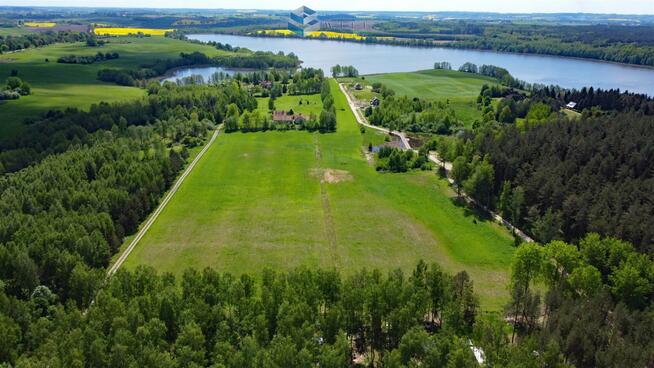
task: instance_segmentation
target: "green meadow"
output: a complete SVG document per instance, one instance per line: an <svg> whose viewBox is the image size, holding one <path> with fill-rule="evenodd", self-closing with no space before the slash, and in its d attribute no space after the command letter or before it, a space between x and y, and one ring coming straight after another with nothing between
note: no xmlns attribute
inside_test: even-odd
<svg viewBox="0 0 654 368"><path fill-rule="evenodd" d="M380 82L391 88L399 95L404 95L412 98L417 97L431 100L447 102L455 109L458 118L462 120L466 126L470 126L474 120L481 117L481 112L477 110L476 99L480 92L481 88L484 84L497 84L496 80L492 78L463 72L444 70L427 70L415 72L373 75L365 76L368 83Z"/></svg>
<svg viewBox="0 0 654 368"><path fill-rule="evenodd" d="M400 174L378 173L364 155L363 148L370 140L381 141L383 136L368 129L363 135L337 86L332 80L339 131L330 134L310 133L303 131L243 133L222 134L213 144L127 260L125 266L131 268L143 264L178 274L188 267L212 267L234 273L259 273L264 268L287 269L299 266L336 268L345 273L364 267L387 270L398 268L410 271L420 259L438 263L451 272L466 270L473 279L485 310L498 310L508 298L506 286L513 249L511 235L497 224L477 218L466 209L456 205L455 195L446 182L431 171ZM279 98L279 108L294 107L295 100Z"/></svg>
<svg viewBox="0 0 654 368"><path fill-rule="evenodd" d="M114 84L98 81L96 77L98 70L106 68L132 68L161 59L178 57L180 52L200 51L208 55L215 55L221 52L212 47L161 37L121 37L108 39L111 42L102 47L87 47L84 43L56 44L41 48L0 55L0 84L4 85L4 80L14 70L18 71L18 76L32 85L32 95L22 97L18 100L0 102L0 139L17 134L24 126L23 122L27 118L35 117L51 109L60 109L68 107L87 108L92 104L102 101L113 102L143 96L146 92L140 88L118 86ZM120 59L98 62L89 65L67 64L60 64L56 62L59 57L73 54L81 56L94 55L98 52L119 52Z"/></svg>
<svg viewBox="0 0 654 368"><path fill-rule="evenodd" d="M296 96L284 95L275 99L274 104L275 110L293 111L295 113L300 113L308 116L312 114L319 116L322 109L322 102L318 93L314 95L304 95ZM258 98L258 110L264 113L269 113L269 97L264 98Z"/></svg>

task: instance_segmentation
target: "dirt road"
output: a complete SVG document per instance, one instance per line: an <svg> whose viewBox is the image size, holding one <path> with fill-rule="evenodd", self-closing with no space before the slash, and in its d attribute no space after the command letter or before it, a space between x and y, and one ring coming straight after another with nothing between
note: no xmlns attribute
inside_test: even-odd
<svg viewBox="0 0 654 368"><path fill-rule="evenodd" d="M339 83L339 86L342 92L345 96L352 111L356 118L358 123L366 127L395 135L401 139L404 149L411 149L416 152L416 150L410 147L409 141L403 132L395 131L390 131L389 129L372 125L368 123L364 116L362 116L361 112L356 106L350 95L343 84ZM525 233L500 216L500 215L490 210L486 207L480 204L464 193L462 193L462 197L469 203L471 203L483 209L490 214L493 219L506 227L525 242L534 242L534 240ZM452 168L451 162L441 161L436 152L430 152L428 155L428 159L436 164L445 168L446 174L449 174ZM455 182L447 175L447 180L452 184Z"/></svg>
<svg viewBox="0 0 654 368"><path fill-rule="evenodd" d="M171 188L157 208L143 225L134 238L113 265L107 270L107 277L111 276L120 268L132 251L143 237L175 194L185 179L215 140L219 134L221 127L220 125L214 132L212 136L205 146L188 166L182 174Z"/></svg>

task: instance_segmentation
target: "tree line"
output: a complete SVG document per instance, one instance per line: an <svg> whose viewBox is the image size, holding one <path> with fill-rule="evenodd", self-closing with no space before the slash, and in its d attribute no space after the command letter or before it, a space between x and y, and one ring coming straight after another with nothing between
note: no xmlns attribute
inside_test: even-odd
<svg viewBox="0 0 654 368"><path fill-rule="evenodd" d="M24 35L10 35L4 36L0 35L0 54L10 51L20 50L29 48L40 47L56 43L60 43L64 42L68 43L77 42L85 42L90 39L95 37L89 33L83 32L76 32L60 31L56 32L50 31L45 32L41 32Z"/></svg>
<svg viewBox="0 0 654 368"><path fill-rule="evenodd" d="M358 70L353 66L342 66L338 64L331 68L332 75L334 78L343 77L352 78L356 78L360 75L359 74Z"/></svg>
<svg viewBox="0 0 654 368"><path fill-rule="evenodd" d="M199 120L206 120L220 122L224 119L228 104L234 103L241 108L256 109L256 99L250 95L236 83L226 83L218 88L206 86L179 87L172 83L166 83L160 86L158 82L153 82L148 85L148 97L128 102L92 105L88 112L72 108L61 111L54 110L47 113L42 117L31 121L27 126L24 133L17 136L0 142L0 173L15 172L40 161L49 155L63 153L76 144L89 144L92 139L92 134L98 131L111 130L114 125L146 125L159 120L163 121L175 116L177 109L190 115L191 111L197 115Z"/></svg>
<svg viewBox="0 0 654 368"><path fill-rule="evenodd" d="M251 102L251 97L237 85L226 85L221 88L200 86L180 87L168 83L162 86L152 84L147 98L130 102L94 105L88 113L70 109L30 126L23 135L4 143L13 149L2 149L2 165L7 173L0 177L0 213L3 220L0 224L0 279L7 294L20 299L27 299L38 285L46 286L64 302L71 301L81 308L87 306L102 280L105 268L125 237L135 231L142 220L148 215L184 165L188 149L200 144L217 121L222 121L229 103L242 105Z"/></svg>
<svg viewBox="0 0 654 368"><path fill-rule="evenodd" d="M121 56L116 52L109 52L105 53L99 52L95 55L91 56L69 55L63 56L57 59L57 63L72 64L92 64L96 62L117 59Z"/></svg>
<svg viewBox="0 0 654 368"><path fill-rule="evenodd" d="M441 139L437 149L445 159L454 163L452 174L456 184L487 206L495 209L543 243L555 239L576 241L590 231L631 241L643 252L652 252L654 243L654 207L649 199L654 195L654 166L650 158L654 148L654 118L633 112L603 114L583 114L579 119L573 120L554 114L542 123L518 127L514 124L500 125L492 122L480 128L477 133L470 133L454 139ZM473 185L481 177L481 183Z"/></svg>
<svg viewBox="0 0 654 368"><path fill-rule="evenodd" d="M158 274L153 268L139 267L133 271L120 270L98 294L92 307L84 315L76 305L61 305L60 296L45 286L38 286L27 299L17 299L0 289L0 326L4 332L0 360L18 366L82 366L105 367L128 366L153 367L306 367L310 366L335 367L351 366L354 360L364 357L371 366L404 367L426 362L431 366L473 367L477 364L465 336L470 334L477 320L478 304L471 281L465 271L451 277L437 265L420 262L410 274L395 270L385 275L378 270L360 270L346 277L334 270L313 270L301 268L286 272L265 269L259 277L221 273L209 268L199 271L190 268L179 277L168 274Z"/></svg>
<svg viewBox="0 0 654 368"><path fill-rule="evenodd" d="M404 96L394 96L394 93L386 93L387 97L384 98L379 107L375 108L371 107L364 112L371 124L388 128L394 130L439 134L449 134L453 128L462 125L456 117L455 111L447 103L442 101L434 102L416 98L411 98ZM380 91L385 87L380 86Z"/></svg>
<svg viewBox="0 0 654 368"><path fill-rule="evenodd" d="M610 25L600 24L594 25L530 24L510 22L501 22L497 23L480 20L430 21L413 21L389 21L377 23L372 31L362 33L367 36L366 42L382 43L426 47L447 47L491 50L504 52L554 55L586 58L632 64L654 66L654 25Z"/></svg>

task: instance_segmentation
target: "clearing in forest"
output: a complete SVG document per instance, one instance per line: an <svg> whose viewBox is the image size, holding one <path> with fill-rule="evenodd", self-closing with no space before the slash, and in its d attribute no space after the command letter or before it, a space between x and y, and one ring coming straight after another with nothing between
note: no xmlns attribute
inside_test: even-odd
<svg viewBox="0 0 654 368"><path fill-rule="evenodd" d="M493 85L498 83L496 79L480 75L448 70L427 70L415 72L383 74L366 76L365 80L369 83L380 82L392 89L399 95L404 95L412 98L416 97L436 101L448 102L455 109L457 117L463 121L466 126L470 126L474 120L481 118L481 112L477 107L476 100L484 84Z"/></svg>
<svg viewBox="0 0 654 368"><path fill-rule="evenodd" d="M506 286L513 249L511 235L498 225L479 219L454 203L455 195L444 180L431 171L401 174L379 173L368 164L362 150L363 144L381 142L385 137L369 130L362 134L338 86L331 80L338 120L338 132L329 134L311 133L304 131L278 131L222 134L206 153L125 263L129 269L141 264L154 266L157 270L178 273L189 267L203 268L209 266L236 274L261 272L262 268L287 269L302 265L310 267L337 268L346 273L366 267L387 270L398 268L410 271L419 259L439 263L450 272L466 269L473 279L484 309L499 309L508 298Z"/></svg>

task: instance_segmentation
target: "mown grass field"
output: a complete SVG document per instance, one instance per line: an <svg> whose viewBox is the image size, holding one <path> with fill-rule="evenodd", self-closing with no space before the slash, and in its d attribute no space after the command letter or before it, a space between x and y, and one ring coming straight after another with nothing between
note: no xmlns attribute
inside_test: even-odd
<svg viewBox="0 0 654 368"><path fill-rule="evenodd" d="M380 82L395 90L396 94L439 101L449 102L456 111L457 116L468 126L476 119L481 118L481 112L477 110L476 99L480 92L481 88L484 84L497 84L496 80L488 77L455 71L441 70L428 70L408 73L397 73L365 76L368 83Z"/></svg>
<svg viewBox="0 0 654 368"><path fill-rule="evenodd" d="M275 110L282 110L286 111L293 110L294 113L300 113L307 116L312 114L319 116L322 109L322 102L319 94L307 95L294 96L284 95L274 100ZM269 113L269 98L258 98L258 110L265 113Z"/></svg>
<svg viewBox="0 0 654 368"><path fill-rule="evenodd" d="M454 194L445 181L437 177L433 171L402 174L380 174L365 159L362 149L370 140L381 141L385 137L368 129L363 135L337 86L332 80L339 130L332 134L309 133L302 131L222 134L214 143L128 259L125 266L131 268L141 264L151 265L162 271L178 273L189 267L201 268L210 266L233 273L259 273L264 267L287 269L299 266L337 268L346 273L363 267L370 268L411 270L419 259L439 263L450 272L466 269L473 278L484 309L497 310L509 298L505 286L513 252L512 239L508 232L496 224L477 219L455 203Z"/></svg>
<svg viewBox="0 0 654 368"><path fill-rule="evenodd" d="M18 70L18 76L32 85L32 95L23 97L18 100L0 103L0 138L7 137L18 133L24 126L23 121L28 118L37 116L51 109L61 109L67 107L87 108L92 104L102 101L110 102L133 98L144 95L144 90L131 87L124 87L109 83L98 81L96 77L98 70L105 68L136 68L145 63L149 63L158 59L178 57L180 52L200 51L208 55L215 55L221 52L215 48L162 37L120 37L109 39L110 43L102 47L87 47L84 43L64 44L57 44L41 48L0 55L0 83L4 84L4 79L9 76L12 70ZM72 54L81 56L94 55L98 52L119 52L120 59L98 62L89 65L69 64L60 64L56 62L59 57Z"/></svg>

